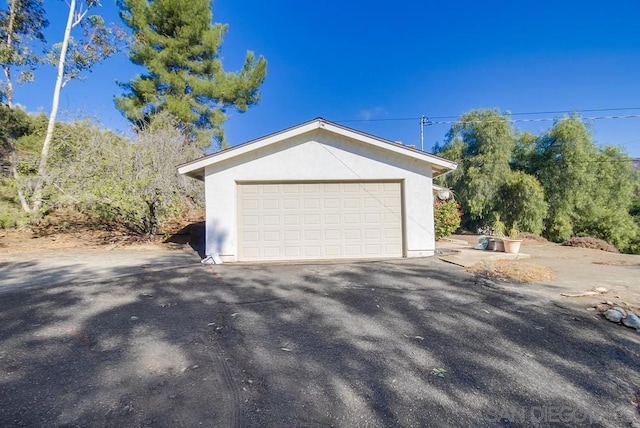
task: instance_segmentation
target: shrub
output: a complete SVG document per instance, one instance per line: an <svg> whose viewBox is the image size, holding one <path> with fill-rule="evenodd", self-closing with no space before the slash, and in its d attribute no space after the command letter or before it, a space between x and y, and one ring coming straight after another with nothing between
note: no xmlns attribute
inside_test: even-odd
<svg viewBox="0 0 640 428"><path fill-rule="evenodd" d="M187 137L178 130L172 117L163 114L158 116L131 141L110 132L104 132L94 128L86 140L68 149L71 156L67 156L63 162L51 168L53 173L52 182L60 190L58 197L63 198L58 205L72 207L109 228L124 229L137 234L151 236L162 230L164 222L173 220L200 203L203 183L180 175L175 165L200 157L202 153L198 147L190 143Z"/></svg>
<svg viewBox="0 0 640 428"><path fill-rule="evenodd" d="M577 247L584 248L596 249L609 252L618 253L618 249L612 245L601 239L590 237L573 237L567 240L561 244L567 246Z"/></svg>
<svg viewBox="0 0 640 428"><path fill-rule="evenodd" d="M437 201L434 206L434 212L435 234L437 240L451 235L460 227L462 214L461 216L460 207L455 200L451 199L446 201Z"/></svg>

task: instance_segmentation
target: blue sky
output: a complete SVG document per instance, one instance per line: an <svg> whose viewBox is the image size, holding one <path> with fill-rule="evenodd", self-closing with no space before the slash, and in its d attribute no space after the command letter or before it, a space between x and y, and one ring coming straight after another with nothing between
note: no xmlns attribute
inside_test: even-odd
<svg viewBox="0 0 640 428"><path fill-rule="evenodd" d="M230 24L222 52L226 70L238 70L248 49L267 57L268 74L262 89L262 102L243 114L231 111L226 127L229 144L235 145L320 116L378 136L420 146L419 116L424 115L435 121L448 121L473 108L488 107L519 113L631 108L635 110L584 112L584 117L640 115L640 2L636 0L600 1L497 1L471 2L323 0L312 2L293 0L217 0L214 4L214 21ZM125 130L129 126L114 106L112 97L121 92L115 81L128 81L140 72L122 53L100 65L83 81L73 81L62 91L61 108L65 117L89 115L109 127ZM591 123L596 143L622 145L630 155L640 157L640 118L595 120ZM19 87L14 100L32 111L49 111L54 75L53 67L37 71L35 84ZM60 41L66 17L66 3L56 0L47 0L46 5L50 25L47 35L50 42ZM437 124L425 127L425 150L444 140L449 124ZM98 10L109 21L120 24L114 0L105 0ZM550 128L552 121L514 123L517 128L538 133ZM562 114L513 115L515 119L548 119Z"/></svg>

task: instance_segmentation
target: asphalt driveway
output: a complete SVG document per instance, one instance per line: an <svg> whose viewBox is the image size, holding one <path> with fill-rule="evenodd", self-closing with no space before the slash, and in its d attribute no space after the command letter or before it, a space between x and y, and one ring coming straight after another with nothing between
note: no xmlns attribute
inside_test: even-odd
<svg viewBox="0 0 640 428"><path fill-rule="evenodd" d="M434 259L328 264L199 266L169 251L136 269L102 267L98 275L85 271L78 281L71 271L51 272L44 284L25 279L30 288L22 291L16 284L17 260L0 264L0 291L9 277L12 283L0 295L0 426L531 426L640 426L640 334L596 318L592 313L505 289L487 287L456 267ZM30 268L39 273L37 260L30 260Z"/></svg>

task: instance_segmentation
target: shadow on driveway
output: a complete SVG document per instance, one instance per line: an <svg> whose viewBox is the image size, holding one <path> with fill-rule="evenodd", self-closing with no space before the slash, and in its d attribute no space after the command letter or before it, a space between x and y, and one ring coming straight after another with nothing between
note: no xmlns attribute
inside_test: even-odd
<svg viewBox="0 0 640 428"><path fill-rule="evenodd" d="M483 287L470 275L435 259L307 265L273 265L171 266L174 254L168 253L156 261L165 268L123 275L122 266L92 281L65 283L43 289L5 292L0 311L0 425L159 426L361 426L586 426L624 426L639 421L640 347L639 334L574 310L508 291Z"/></svg>

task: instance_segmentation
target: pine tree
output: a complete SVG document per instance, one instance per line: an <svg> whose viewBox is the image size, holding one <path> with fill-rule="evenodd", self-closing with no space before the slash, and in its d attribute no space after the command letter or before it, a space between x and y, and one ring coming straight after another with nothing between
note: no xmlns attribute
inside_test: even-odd
<svg viewBox="0 0 640 428"><path fill-rule="evenodd" d="M256 59L252 51L247 53L242 69L238 72L225 72L219 55L223 37L229 26L212 22L213 17L211 3L207 0L118 0L122 18L134 35L130 58L133 63L146 67L147 73L137 77L130 82L120 84L126 93L116 98L116 106L137 128L142 128L157 112L166 111L175 116L186 133L204 147L211 145L213 137L223 148L225 143L222 125L226 119L225 109L233 107L242 113L259 101L259 88L266 74L266 60L262 57Z"/></svg>

